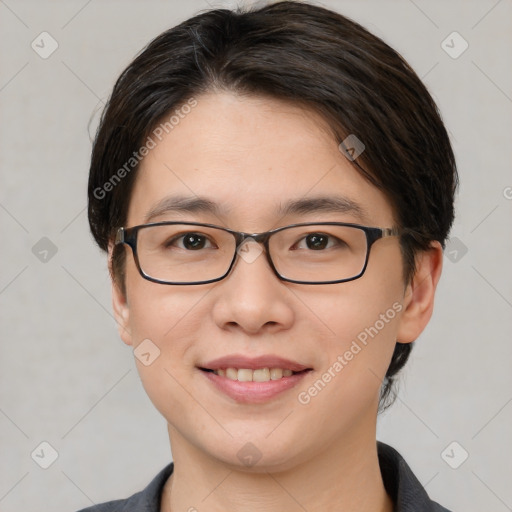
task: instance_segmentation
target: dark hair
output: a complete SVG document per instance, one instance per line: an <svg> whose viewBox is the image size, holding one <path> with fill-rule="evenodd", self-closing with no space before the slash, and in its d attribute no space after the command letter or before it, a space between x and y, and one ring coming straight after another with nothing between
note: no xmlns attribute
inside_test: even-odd
<svg viewBox="0 0 512 512"><path fill-rule="evenodd" d="M203 12L164 32L147 45L120 75L102 115L93 145L88 188L88 212L91 231L100 249L107 250L118 228L125 225L131 193L140 156L138 152L153 131L163 120L203 93L220 90L249 95L266 95L313 109L325 118L338 144L353 133L367 148L353 163L357 170L386 195L393 209L397 224L414 232L401 237L405 282L409 281L415 270L415 253L428 249L430 241L438 240L443 248L454 218L454 196L458 181L455 161L448 135L434 101L416 74L398 53L381 40L353 21L328 9L302 2L283 1L251 10L216 9ZM406 362L412 349L412 343L397 344L381 390L379 409L383 410L393 403L397 393L393 388L394 377ZM124 249L113 253L111 272L124 292Z"/></svg>

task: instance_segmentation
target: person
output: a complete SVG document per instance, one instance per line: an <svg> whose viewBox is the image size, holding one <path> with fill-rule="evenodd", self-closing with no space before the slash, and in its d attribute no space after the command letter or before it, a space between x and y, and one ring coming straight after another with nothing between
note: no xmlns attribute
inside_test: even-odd
<svg viewBox="0 0 512 512"><path fill-rule="evenodd" d="M435 291L442 271L443 249L454 218L454 197L458 183L456 164L448 135L433 98L412 69L396 51L357 23L336 12L306 2L284 1L246 9L209 9L156 36L120 74L103 112L93 145L88 188L90 228L98 246L107 252L112 281L113 308L123 342L132 348L144 390L167 423L173 459L145 488L129 497L89 507L85 511L320 511L447 511L431 500L399 452L376 439L377 416L396 399L396 377L432 315Z"/></svg>

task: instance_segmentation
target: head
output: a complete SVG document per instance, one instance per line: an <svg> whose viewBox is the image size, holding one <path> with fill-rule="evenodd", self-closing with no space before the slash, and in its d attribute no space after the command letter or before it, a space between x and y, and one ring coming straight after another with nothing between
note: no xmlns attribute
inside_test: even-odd
<svg viewBox="0 0 512 512"><path fill-rule="evenodd" d="M193 395L212 392L197 381L200 363L231 353L276 354L297 360L316 371L316 380L332 367L338 355L353 351L349 362L313 400L295 401L298 412L287 424L294 433L314 410L318 428L325 429L324 443L393 403L395 378L407 360L414 342L431 317L435 287L441 272L443 247L453 221L457 173L449 138L434 101L415 73L394 49L356 23L332 11L304 3L284 1L250 11L213 10L198 15L161 34L146 47L121 74L102 115L93 148L89 180L89 222L95 241L108 255L113 284L113 304L122 339L134 348L147 338L159 348L161 354L149 367L137 362L145 388L158 409L175 428L208 451L222 450L222 430L211 415L223 417L226 430L246 440L276 425L276 403L259 406L269 413L255 420L249 413L256 405L234 404L207 396L215 412L208 416L184 390ZM308 285L283 282L273 272L263 256L250 263L239 259L226 279L210 284L184 286L164 285L141 278L129 246L114 244L118 228L145 224L151 211L155 214L151 220L206 222L251 234L298 222L337 221L400 229L400 236L381 239L372 246L367 269L359 279L338 284ZM339 213L320 209L303 215L281 215L278 208L289 201L329 195L344 197L360 208ZM220 206L217 212L155 211L155 206L171 195L207 198ZM305 439L290 452L300 458L315 444ZM357 140L356 159L341 150L345 140ZM208 441L200 436L206 427L220 431ZM193 428L186 421L194 409L200 422ZM357 353L353 343L365 331L368 335ZM339 419L337 426L325 426L325 414Z"/></svg>

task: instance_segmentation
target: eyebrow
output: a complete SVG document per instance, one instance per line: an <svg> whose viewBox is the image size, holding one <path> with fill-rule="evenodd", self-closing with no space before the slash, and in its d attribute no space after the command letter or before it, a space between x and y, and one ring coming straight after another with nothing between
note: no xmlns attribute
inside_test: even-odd
<svg viewBox="0 0 512 512"><path fill-rule="evenodd" d="M369 218L368 212L359 204L349 198L342 196L317 196L291 200L280 204L276 214L281 216L292 215L303 215L320 212L327 213L335 213L350 214L355 217L364 222L368 222ZM228 213L228 209L205 197L193 197L178 195L166 197L160 201L149 210L145 217L145 223L149 223L155 218L168 213L201 213L212 214L218 217L224 216Z"/></svg>

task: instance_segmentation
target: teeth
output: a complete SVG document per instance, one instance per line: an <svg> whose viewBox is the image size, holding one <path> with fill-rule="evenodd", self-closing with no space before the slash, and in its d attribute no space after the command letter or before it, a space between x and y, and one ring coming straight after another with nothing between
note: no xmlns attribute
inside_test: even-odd
<svg viewBox="0 0 512 512"><path fill-rule="evenodd" d="M253 381L262 382L269 381L271 377L269 368L262 368L264 369L259 369L252 371L253 375L252 379Z"/></svg>
<svg viewBox="0 0 512 512"><path fill-rule="evenodd" d="M274 368L270 370L270 376L271 380L276 380L280 379L283 375L283 370L279 368Z"/></svg>
<svg viewBox="0 0 512 512"><path fill-rule="evenodd" d="M253 380L253 371L250 369L239 369L238 372L238 380L244 382L249 382Z"/></svg>
<svg viewBox="0 0 512 512"><path fill-rule="evenodd" d="M293 374L292 370L277 368L265 368L253 370L251 369L244 369L229 368L225 369L219 369L214 371L214 373L232 380L237 380L243 382L248 382L252 381L257 382L264 382L272 380L277 380L283 377L288 377Z"/></svg>
<svg viewBox="0 0 512 512"><path fill-rule="evenodd" d="M226 374L225 376L229 379L234 380L238 380L238 370L237 370L233 368L227 368L226 370Z"/></svg>

